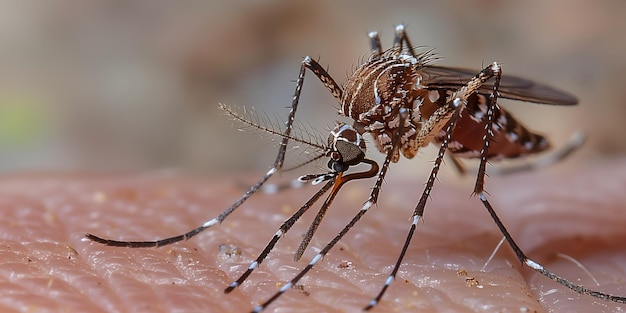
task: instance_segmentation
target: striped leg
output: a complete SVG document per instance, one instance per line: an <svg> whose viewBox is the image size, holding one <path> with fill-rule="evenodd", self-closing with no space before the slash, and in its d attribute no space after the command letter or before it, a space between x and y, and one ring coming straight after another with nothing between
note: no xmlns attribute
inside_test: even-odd
<svg viewBox="0 0 626 313"><path fill-rule="evenodd" d="M315 61L308 56L302 61L290 112L286 123L284 132L280 135L282 138L277 156L271 169L262 177L240 198L216 217L209 219L199 226L183 234L163 239L148 241L123 241L107 239L88 233L85 236L84 240L91 240L105 245L112 246L136 248L151 247L158 247L189 239L209 228L222 222L251 196L255 193L277 172L281 170L283 166L288 143L290 138L302 88L304 83L305 74L307 69L313 72L334 97L340 102L343 92L330 75Z"/></svg>
<svg viewBox="0 0 626 313"><path fill-rule="evenodd" d="M388 149L385 160L379 173L378 166L375 162L368 159L363 160L363 163L371 164L372 168L368 172L353 174L354 175L359 175L370 177L374 177L378 171L378 175L369 197L359 211L331 242L330 242L317 254L312 258L308 265L304 268L291 280L285 284L270 298L261 304L255 307L252 312L261 312L288 290L295 285L338 243L369 209L373 205L377 202L381 187L395 151L395 149ZM397 145L400 131L402 127L399 127L392 144L393 148Z"/></svg>
<svg viewBox="0 0 626 313"><path fill-rule="evenodd" d="M601 292L589 289L581 285L572 282L546 269L539 263L527 257L513 239L506 228L497 215L491 204L488 201L484 191L484 185L485 169L487 161L487 157L490 140L493 135L492 129L493 119L493 111L497 104L497 98L499 95L498 89L501 73L498 66L496 79L490 99L490 104L488 110L488 122L485 127L485 132L483 136L483 148L481 152L481 160L474 191L481 201L515 253L519 261L534 270L554 281L581 294L589 295L601 299L621 303L626 303L626 297L616 296Z"/></svg>
<svg viewBox="0 0 626 313"><path fill-rule="evenodd" d="M483 83L495 76L497 80L493 87L497 91L500 72L500 66L496 63L485 68L470 81L451 96L445 105L432 114L429 120L424 123L419 132L417 138L421 138L434 131L430 124L437 124L440 120L450 118L444 131L446 135L442 141L437 158L423 192L414 211L410 228L401 251L391 273L388 277L383 287L379 293L364 310L368 310L376 306L390 285L394 280L411 241L418 223L422 219L427 201L436 180L439 169L445 155L449 143L452 139L456 123L464 109L469 96L482 86Z"/></svg>
<svg viewBox="0 0 626 313"><path fill-rule="evenodd" d="M368 305L364 310L369 310L376 306L390 285L395 279L401 263L405 255L417 225L423 214L423 208L433 186L439 169L446 151L448 143L451 141L451 135L454 129L455 124L459 117L462 106L457 106L449 123L445 131L447 135L442 142L439 151L438 156L435 162L424 191L419 202L421 207L421 213L413 213L413 220L408 234L400 254L392 271L385 282L385 284L378 294Z"/></svg>
<svg viewBox="0 0 626 313"><path fill-rule="evenodd" d="M527 257L513 239L499 218L483 192L482 192L477 195L500 230L515 253L519 261L534 270L554 281L576 292L598 298L603 300L621 303L626 303L626 297L612 295L607 293L597 291L589 289L581 285L572 282L550 271L539 263Z"/></svg>
<svg viewBox="0 0 626 313"><path fill-rule="evenodd" d="M367 171L355 173L344 176L342 172L333 172L329 174L319 175L313 175L325 178L323 179L333 179L327 183L296 212L283 223L261 253L249 266L242 276L232 283L225 289L225 293L229 293L244 282L247 277L262 263L277 243L291 228L300 217L324 194L332 187L332 191L326 199L320 210L316 219L302 241L299 248L296 253L294 259L298 260L312 237L324 214L331 205L335 197L343 185L348 182L354 180L374 177L378 171L378 165L373 161L365 159L363 162L371 165L371 169ZM329 178L325 175L332 176Z"/></svg>
<svg viewBox="0 0 626 313"><path fill-rule="evenodd" d="M253 262L249 265L247 269L237 280L233 282L225 289L225 293L229 293L242 284L253 271L264 261L276 244L290 229L301 216L324 194L333 186L335 180L333 180L328 182L295 213L286 220L283 223L276 232L270 241Z"/></svg>

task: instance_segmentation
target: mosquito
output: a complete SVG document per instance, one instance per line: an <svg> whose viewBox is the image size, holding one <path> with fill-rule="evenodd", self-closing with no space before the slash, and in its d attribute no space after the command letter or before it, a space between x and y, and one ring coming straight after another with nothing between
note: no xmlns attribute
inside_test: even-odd
<svg viewBox="0 0 626 313"><path fill-rule="evenodd" d="M254 123L225 106L220 106L229 114L242 122L278 136L281 140L273 166L246 192L222 213L187 233L154 241L119 241L86 234L86 238L105 245L131 247L158 247L189 239L205 230L222 222L265 184L273 175L282 170L289 142L298 142L312 146L322 152L312 159L328 158L328 172L301 176L300 181L323 185L306 203L282 224L262 251L242 275L225 289L226 294L240 286L266 258L277 243L306 211L325 194L329 193L296 252L294 260L300 259L335 197L346 183L354 180L375 178L369 197L348 223L327 245L323 247L295 277L283 284L273 296L252 309L259 313L294 286L322 259L377 202L382 185L391 163L397 163L401 156L411 160L422 147L432 144L440 147L420 198L413 210L410 226L396 263L376 296L363 309L368 310L376 306L395 279L422 216L445 155L451 157L458 169L462 170L458 158L474 158L480 160L473 192L484 206L521 263L576 292L609 301L626 303L626 298L592 290L561 277L525 255L500 220L484 192L487 161L524 157L547 150L550 146L545 137L529 130L498 104L499 98L545 104L568 106L577 104L577 98L565 92L523 78L502 75L501 65L495 61L479 71L431 65L436 58L431 50L418 53L406 34L404 25L395 26L395 36L392 48L383 51L377 31L369 33L371 56L357 68L342 88L318 62L306 56L301 64L290 111L282 131ZM295 117L307 69L317 77L339 104L339 115L352 119L352 124L338 123L331 131L327 142L322 144L301 139L293 135ZM386 156L381 165L366 157L366 146L363 137L367 132L372 138L377 150ZM348 171L359 164L369 165L369 169L362 171Z"/></svg>

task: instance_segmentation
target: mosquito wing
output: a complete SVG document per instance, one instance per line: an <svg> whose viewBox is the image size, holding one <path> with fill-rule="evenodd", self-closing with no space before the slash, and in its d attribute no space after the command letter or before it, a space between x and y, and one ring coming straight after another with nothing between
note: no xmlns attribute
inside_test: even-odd
<svg viewBox="0 0 626 313"><path fill-rule="evenodd" d="M578 99L574 96L568 93L543 84L519 77L503 75L501 79L499 91L502 98L545 104L558 105L574 105L578 103ZM448 89L455 90L464 85L479 72L474 70L459 68L432 66L427 66L422 69L422 84L429 89ZM488 95L492 92L493 82L487 82L479 89L478 93Z"/></svg>

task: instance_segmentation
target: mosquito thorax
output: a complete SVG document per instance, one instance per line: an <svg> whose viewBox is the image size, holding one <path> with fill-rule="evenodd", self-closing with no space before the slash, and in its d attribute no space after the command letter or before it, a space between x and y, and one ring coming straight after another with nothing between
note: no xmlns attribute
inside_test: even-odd
<svg viewBox="0 0 626 313"><path fill-rule="evenodd" d="M359 132L351 126L343 123L338 123L330 133L328 140L328 150L327 154L330 158L328 164L328 168L336 172L345 172L350 166L360 164L365 157L366 147L365 142Z"/></svg>
<svg viewBox="0 0 626 313"><path fill-rule="evenodd" d="M415 108L423 101L419 96L422 89L419 70L423 63L420 58L402 54L396 55L389 53L379 58L371 59L359 67L349 79L345 87L340 114L351 117L373 136L377 149L384 154L391 148L391 139L400 125L398 112L403 109L410 113L402 126L401 143L400 150L405 157L410 158L415 156L419 147L415 144L418 125L416 125L420 119L420 110ZM392 161L397 162L400 154L395 154Z"/></svg>

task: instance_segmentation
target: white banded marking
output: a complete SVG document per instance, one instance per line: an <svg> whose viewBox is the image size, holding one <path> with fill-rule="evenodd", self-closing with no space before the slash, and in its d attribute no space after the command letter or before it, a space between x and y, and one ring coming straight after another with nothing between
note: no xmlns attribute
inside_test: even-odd
<svg viewBox="0 0 626 313"><path fill-rule="evenodd" d="M257 268L259 264L256 260L254 261L249 265L248 270L253 270Z"/></svg>
<svg viewBox="0 0 626 313"><path fill-rule="evenodd" d="M322 256L323 255L318 253L310 262L309 265L312 266L316 264L322 257Z"/></svg>
<svg viewBox="0 0 626 313"><path fill-rule="evenodd" d="M293 283L292 282L288 282L279 289L279 292L283 293L284 292L289 289L293 286Z"/></svg>
<svg viewBox="0 0 626 313"><path fill-rule="evenodd" d="M395 280L394 276L390 275L386 280L385 285L389 285Z"/></svg>
<svg viewBox="0 0 626 313"><path fill-rule="evenodd" d="M219 219L218 218L214 218L206 222L202 225L202 227L206 228L214 226L214 225L219 223Z"/></svg>
<svg viewBox="0 0 626 313"><path fill-rule="evenodd" d="M369 209L372 205L373 204L372 201L368 201L362 206L361 211L365 211Z"/></svg>
<svg viewBox="0 0 626 313"><path fill-rule="evenodd" d="M531 268L536 270L543 271L544 269L544 267L540 264L530 259L526 259L525 262L525 264Z"/></svg>

